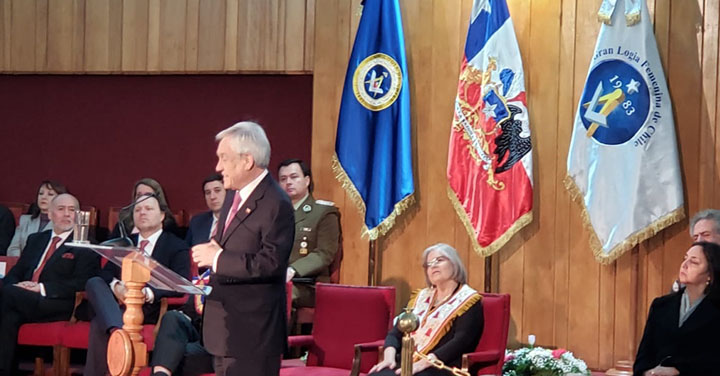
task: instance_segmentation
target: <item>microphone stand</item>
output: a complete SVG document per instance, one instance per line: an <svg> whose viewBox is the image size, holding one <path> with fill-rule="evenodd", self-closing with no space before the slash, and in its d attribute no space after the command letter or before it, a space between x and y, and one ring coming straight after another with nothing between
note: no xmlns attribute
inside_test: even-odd
<svg viewBox="0 0 720 376"><path fill-rule="evenodd" d="M127 233L127 229L125 228L124 221L127 217L126 213L122 218L118 217L118 225L120 236L116 238L110 239L99 244L102 245L107 246L128 247L133 247L133 242L129 237ZM136 205L150 198L157 198L155 194L148 194L142 196L142 198L120 209L120 213L122 213L126 210L132 211Z"/></svg>

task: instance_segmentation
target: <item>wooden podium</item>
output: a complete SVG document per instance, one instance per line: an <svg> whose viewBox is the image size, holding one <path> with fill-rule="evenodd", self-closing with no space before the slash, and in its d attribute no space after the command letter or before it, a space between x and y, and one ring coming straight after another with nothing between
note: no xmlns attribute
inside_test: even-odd
<svg viewBox="0 0 720 376"><path fill-rule="evenodd" d="M116 376L137 375L143 367L147 366L147 347L141 334L144 318L142 307L145 301L142 289L148 284L154 288L159 289L194 295L208 295L211 289L205 285L201 288L196 286L186 279L133 247L125 247L107 246L76 243L69 243L68 246L86 248L91 249L122 268L122 280L125 284L127 291L125 298L126 309L123 315L123 328L115 331L111 334L108 345L108 368L111 375Z"/></svg>

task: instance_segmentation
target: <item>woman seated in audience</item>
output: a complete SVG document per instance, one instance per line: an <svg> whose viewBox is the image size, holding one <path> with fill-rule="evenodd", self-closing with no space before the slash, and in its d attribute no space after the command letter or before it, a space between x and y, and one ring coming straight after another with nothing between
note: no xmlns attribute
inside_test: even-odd
<svg viewBox="0 0 720 376"><path fill-rule="evenodd" d="M35 202L30 205L28 212L20 217L19 222L7 251L7 256L19 256L25 246L28 236L34 233L52 229L53 226L48 216L48 210L51 202L54 197L60 194L67 193L66 187L57 181L46 180L40 183Z"/></svg>
<svg viewBox="0 0 720 376"><path fill-rule="evenodd" d="M427 287L413 293L408 306L418 318L420 326L412 335L418 352L432 359L438 359L451 367L461 367L462 354L474 351L482 335L484 320L480 294L467 285L467 277L466 270L455 249L447 244L439 243L424 250L422 257ZM399 373L401 348L402 334L397 327L393 327L385 339L384 359L370 369L370 376L389 376ZM453 375L448 371L434 368L428 360L415 354L413 366L413 375L428 376Z"/></svg>
<svg viewBox="0 0 720 376"><path fill-rule="evenodd" d="M720 275L720 246L714 243L696 242L687 251L679 271L679 281L686 286L679 291L654 299L650 309L643 336L639 346L634 365L635 376L696 375L720 375L720 302L718 290L718 279Z"/></svg>
<svg viewBox="0 0 720 376"><path fill-rule="evenodd" d="M134 202L141 196L147 194L153 194L157 199L161 208L165 208L165 218L163 221L163 229L171 232L176 235L180 236L178 227L173 214L169 207L163 190L159 182L151 178L144 178L137 181L134 185L131 201ZM113 230L110 237L113 238L120 236L119 225L122 223L125 229L128 234L133 234L139 232L135 226L133 221L132 208L120 211L118 221Z"/></svg>

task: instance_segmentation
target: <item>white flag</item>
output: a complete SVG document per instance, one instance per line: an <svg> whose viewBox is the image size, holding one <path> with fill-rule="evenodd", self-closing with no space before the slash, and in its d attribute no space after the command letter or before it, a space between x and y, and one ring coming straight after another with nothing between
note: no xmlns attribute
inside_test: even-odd
<svg viewBox="0 0 720 376"><path fill-rule="evenodd" d="M582 204L584 223L590 230L590 245L598 261L606 265L637 244L684 217L682 184L671 103L647 7L644 0L604 0L599 16L611 24L602 24L577 112L568 156L566 186L575 199ZM603 12L611 18L603 18Z"/></svg>

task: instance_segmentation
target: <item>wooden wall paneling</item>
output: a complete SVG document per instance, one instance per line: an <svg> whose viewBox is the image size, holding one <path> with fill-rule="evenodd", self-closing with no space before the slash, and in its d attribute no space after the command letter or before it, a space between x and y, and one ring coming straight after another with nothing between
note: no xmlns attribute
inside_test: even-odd
<svg viewBox="0 0 720 376"><path fill-rule="evenodd" d="M268 31L266 26L269 21L267 12L271 9L270 3L263 0L240 1L238 9L239 20L237 25L238 29L237 34L237 55L238 69L252 70L260 67L264 58L264 52L267 48L272 50L274 46L267 44L268 38L263 33ZM258 37L252 30L261 30L262 37Z"/></svg>
<svg viewBox="0 0 720 376"><path fill-rule="evenodd" d="M634 359L636 348L635 334L637 302L637 289L633 288L637 285L638 246L616 260L614 271L615 287L612 295L614 307L613 327L608 330L613 332L613 340L605 349L613 348L613 352L607 351L601 358L605 359L605 363L601 362L601 368L608 368L612 366L619 360ZM607 309L602 308L608 316L612 313Z"/></svg>
<svg viewBox="0 0 720 376"><path fill-rule="evenodd" d="M148 7L148 19L147 23L148 27L147 46L147 66L146 70L152 72L156 72L161 70L161 36L160 27L161 21L160 17L161 7L161 0L149 0Z"/></svg>
<svg viewBox="0 0 720 376"><path fill-rule="evenodd" d="M426 230L442 220L429 220L426 215L418 215L418 207L425 207L426 188L429 184L430 179L424 179L426 170L422 165L429 163L425 155L414 154L413 172L415 180L416 204L397 219L395 228L381 241L381 262L382 284L395 284L398 307L406 305L411 291L424 285L421 262L421 253L426 247L426 233L417 229ZM410 85L403 89L409 90L411 106L411 126L413 150L427 144L431 138L430 96L421 94L433 91L433 62L431 58L431 51L434 40L441 31L436 31L432 16L436 10L432 1L421 1L400 2L406 46L406 55ZM357 9L353 6L350 11L357 14ZM357 22L351 22L352 27L357 28ZM414 272L403 273L402 268ZM410 236L414 233L419 235Z"/></svg>
<svg viewBox="0 0 720 376"><path fill-rule="evenodd" d="M239 4L238 0L227 0L226 5L225 39L225 62L224 67L225 71L234 71L238 69L238 34L239 12Z"/></svg>
<svg viewBox="0 0 720 376"><path fill-rule="evenodd" d="M702 46L698 30L702 24L701 10L696 1L680 6L670 6L670 27L668 64L666 70L675 113L676 127L681 157L681 164L685 185L685 205L688 216L692 216L700 207L698 195L700 191L700 156L697 150L701 137L699 105L702 100L699 88L702 88L701 63ZM689 244L687 219L680 224L676 224L665 230L665 250L663 254L663 282L668 289L673 281L677 278L678 267Z"/></svg>
<svg viewBox="0 0 720 376"><path fill-rule="evenodd" d="M304 62L305 56L304 52L306 39L305 34L306 30L305 26L306 22L306 7L307 5L305 1L283 1L282 5L283 13L278 17L284 21L282 23L284 32L280 35L282 42L278 49L281 53L284 59L280 63L284 70L289 71L300 71L304 70Z"/></svg>
<svg viewBox="0 0 720 376"><path fill-rule="evenodd" d="M121 49L116 47L122 45L122 9L123 5L121 0L98 0L86 2L85 17L84 64L84 70L90 72L100 72L119 71L122 65Z"/></svg>
<svg viewBox="0 0 720 376"><path fill-rule="evenodd" d="M305 0L305 7L304 42L305 47L303 57L303 69L306 71L313 71L314 59L314 42L315 20L315 0Z"/></svg>
<svg viewBox="0 0 720 376"><path fill-rule="evenodd" d="M700 134L700 191L699 195L700 201L700 208L712 207L715 202L716 187L720 182L715 174L716 167L715 152L715 139L717 135L716 117L718 64L718 21L720 17L720 11L718 7L718 1L706 0L697 5L703 8L702 21L702 53L701 57L702 75L702 99L700 103L700 126L702 130Z"/></svg>
<svg viewBox="0 0 720 376"><path fill-rule="evenodd" d="M700 136L699 151L700 155L699 208L707 208L713 206L716 187L720 182L714 173L716 169L715 162L715 142L717 130L715 121L716 117L718 62L718 22L720 15L718 8L718 2L713 0L707 0L698 2L698 7L703 9L700 33L702 38L701 69L702 91L699 111L700 117Z"/></svg>
<svg viewBox="0 0 720 376"><path fill-rule="evenodd" d="M122 59L121 70L125 72L135 72L148 70L148 52L150 48L149 42L150 38L149 29L149 13L150 5L149 0L123 0L122 19L122 40L121 44L122 54ZM157 46L153 45L153 51Z"/></svg>
<svg viewBox="0 0 720 376"><path fill-rule="evenodd" d="M72 69L72 64L74 52L73 45L73 16L74 0L49 0L48 5L48 25L47 58L47 69L50 71L60 71Z"/></svg>
<svg viewBox="0 0 720 376"><path fill-rule="evenodd" d="M198 46L198 69L202 71L219 71L223 70L225 60L226 34L226 2L216 1L201 1L199 5Z"/></svg>
<svg viewBox="0 0 720 376"><path fill-rule="evenodd" d="M199 26L200 0L187 0L185 35L185 71L198 71L198 61Z"/></svg>
<svg viewBox="0 0 720 376"><path fill-rule="evenodd" d="M35 62L34 71L45 71L47 66L47 37L48 19L48 0L36 0L36 9L35 16L36 20L35 29Z"/></svg>
<svg viewBox="0 0 720 376"><path fill-rule="evenodd" d="M538 93L542 87L542 95L528 96L529 119L531 128L537 131L532 133L533 143L533 155L537 161L545 163L534 163L534 183L533 222L523 231L526 236L530 235L524 245L525 250L524 291L536 290L531 294L524 294L524 312L535 312L531 315L523 314L522 335L523 339L530 334L535 334L539 344L550 344L553 339L553 325L546 325L553 320L553 311L545 308L553 297L553 252L545 246L555 244L554 231L538 231L542 223L553 223L556 207L555 194L558 189L563 189L563 185L557 186L557 138L558 110L557 105L559 80L552 75L542 73L556 70L559 63L560 18L561 2L539 2L535 1L530 3L529 36L526 52L523 56L524 60L531 62L532 66L525 74L525 80L530 89Z"/></svg>
<svg viewBox="0 0 720 376"><path fill-rule="evenodd" d="M341 211L345 254L341 271L341 279L343 283L364 285L367 281L368 241L360 237L360 228L362 219L353 203L346 199L346 195L336 180L332 171L330 162L334 151L336 128L342 88L351 47L351 1L317 0L315 4L315 19L314 44L324 48L316 50L314 65L314 69L323 72L313 77L314 93L322 96L322 100L313 100L313 119L312 166L317 192L316 196L334 201Z"/></svg>
<svg viewBox="0 0 720 376"><path fill-rule="evenodd" d="M599 266L600 278L600 283L599 300L597 308L598 322L597 330L598 336L598 364L601 369L609 369L613 364L613 352L615 337L614 325L616 306L615 307L616 289L615 280L617 268L617 261L609 265L605 265ZM628 257L627 254L621 257Z"/></svg>
<svg viewBox="0 0 720 376"><path fill-rule="evenodd" d="M553 299L555 303L553 307L553 343L558 347L568 347L569 272L570 226L570 205L576 205L570 201L563 182L566 172L567 155L574 122L574 112L577 104L573 101L574 76L573 72L574 64L575 37L576 25L576 0L563 0L561 14L561 29L559 37L560 49L557 69L558 81L558 109L556 161L556 190L555 195L556 205L554 222L555 242L553 249L554 264L553 269L554 274ZM540 132L543 128L537 124L532 129L533 133Z"/></svg>
<svg viewBox="0 0 720 376"><path fill-rule="evenodd" d="M715 86L716 88L714 118L710 117L713 123L715 128L715 145L720 145L720 132L718 132L718 123L720 120L720 74L716 73L716 81ZM707 205L713 208L720 208L720 190L715 186L715 193L713 196L712 202ZM718 12L717 8L720 8L720 1L716 0L707 3L706 8L709 15ZM714 176L720 176L720 154L716 150L715 155L715 168L712 172ZM718 22L715 22L715 24L711 26L706 26L706 29L714 28L714 32L718 35ZM708 16L704 18L712 24L712 18ZM717 60L715 64L717 65L720 60L720 51ZM708 103L708 107L714 104Z"/></svg>
<svg viewBox="0 0 720 376"><path fill-rule="evenodd" d="M0 0L0 71L5 71L10 69L10 53L11 17L11 0Z"/></svg>
<svg viewBox="0 0 720 376"><path fill-rule="evenodd" d="M580 206L576 203L572 203L570 212L571 222L570 232L569 313L568 318L570 337L568 341L568 347L577 355L590 364L599 364L599 336L600 266L595 260L588 242L588 233L582 223ZM573 103L577 106L581 96L597 37L601 26L597 19L596 13L600 2L595 0L590 4L577 1L574 67L574 82L575 86ZM574 117L576 108L572 108Z"/></svg>
<svg viewBox="0 0 720 376"><path fill-rule="evenodd" d="M186 28L187 18L187 0L161 0L160 5L159 30L160 44L159 42L160 67L161 71L180 72L185 71Z"/></svg>
<svg viewBox="0 0 720 376"><path fill-rule="evenodd" d="M16 0L12 2L11 7L11 70L15 70L24 72L33 71L35 64L35 49L34 45L35 41L36 13L35 15L36 4L36 0L20 1Z"/></svg>

